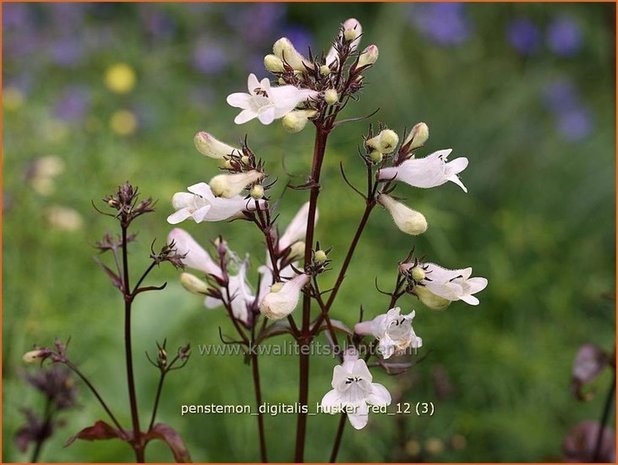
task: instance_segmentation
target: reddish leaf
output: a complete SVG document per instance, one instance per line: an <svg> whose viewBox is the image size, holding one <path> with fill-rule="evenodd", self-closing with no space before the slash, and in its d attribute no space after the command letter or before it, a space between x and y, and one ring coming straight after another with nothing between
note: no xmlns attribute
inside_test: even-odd
<svg viewBox="0 0 618 465"><path fill-rule="evenodd" d="M99 420L92 426L85 428L70 438L65 443L65 447L71 445L75 440L79 439L92 441L97 440L104 440L117 438L126 441L127 437L125 433L114 428L103 421Z"/></svg>
<svg viewBox="0 0 618 465"><path fill-rule="evenodd" d="M175 460L179 463L184 463L191 462L191 458L184 442L178 433L174 429L167 425L162 423L159 423L154 425L151 431L145 435L146 441L157 439L164 441L168 446L172 452Z"/></svg>

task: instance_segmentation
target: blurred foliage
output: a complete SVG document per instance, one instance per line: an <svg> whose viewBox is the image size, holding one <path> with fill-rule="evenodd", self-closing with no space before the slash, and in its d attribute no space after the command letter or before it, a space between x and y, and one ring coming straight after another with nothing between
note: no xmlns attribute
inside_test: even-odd
<svg viewBox="0 0 618 465"><path fill-rule="evenodd" d="M418 311L414 327L425 343L421 353L428 357L401 380L375 372L375 378L394 392L406 380L403 401L434 401L437 413L432 418L372 416L365 431L345 431L340 461L422 460L431 461L555 461L564 434L580 420L599 418L600 400L581 405L568 390L572 361L580 344L592 341L611 351L614 341L614 300L615 266L614 5L605 4L481 4L441 5L363 4L3 4L4 164L3 311L3 461L27 460L14 446L13 436L21 420L19 409L39 400L23 388L21 355L34 345L72 336L70 352L127 424L129 416L122 358L121 300L92 260L94 241L116 225L94 212L91 204L128 179L159 200L158 211L140 220L138 241L131 250L134 271L146 264L151 238L164 239L170 228L166 222L172 194L213 175L217 166L194 151L192 136L204 129L231 143L249 133L249 142L283 184L289 173L302 179L308 171L313 138L309 128L299 135L287 135L278 123L266 128L255 121L239 127L231 123L236 111L225 104L225 95L244 89L247 72L265 76L260 60L282 34L315 50L326 49L340 22L353 15L364 25L363 43L377 43L381 59L368 73L361 101L345 110L348 117L366 114L380 107L375 118L399 132L420 120L428 123L432 133L425 153L448 146L471 160L462 177L470 192L466 196L453 184L430 190L397 188L429 221L429 231L420 238L403 237L383 210L374 212L333 314L352 325L362 304L368 318L384 311L387 301L372 288L375 276L383 287L394 281L396 265L411 248L448 267L474 266L475 274L490 279L476 309L457 302L444 312L432 312L410 297L403 304ZM182 403L253 404L249 367L238 357L200 357L196 350L187 368L168 377L159 418L182 432L196 461L248 461L258 459L255 418L242 415L180 417ZM156 373L139 355L167 336L168 345L218 343L217 326L229 331L223 311L205 311L199 298L182 291L174 270L163 267L154 276L170 282L167 291L139 299L134 315L138 394L143 412L148 412L157 380ZM337 166L342 160L351 179L363 183L363 168L355 154L367 124L354 123L337 130L329 143L317 239L333 248L334 269L338 267L364 206L341 180ZM66 415L66 424L42 451L44 460L113 462L132 459L131 451L121 442L62 444L67 437L104 414L81 384L78 409ZM260 363L267 402L296 402L297 361L292 357L265 357ZM264 258L259 233L242 222L228 224L181 225L205 244L222 232L234 250L252 253L254 269ZM271 460L291 460L296 418L283 415L266 419ZM338 420L333 416L310 417L307 460L326 460ZM329 387L334 360L323 356L312 360L310 402L318 402ZM566 52L548 46L546 35L553 21L567 17L574 23L576 42ZM60 157L66 167L51 186L32 181L33 161L48 154ZM106 72L117 63L128 63L136 82L106 86ZM280 208L284 225L304 200L301 192L287 191ZM514 43L533 46L515 48L509 27L515 18L523 18L534 26ZM54 205L72 209L82 221L58 220L48 209ZM164 445L150 445L148 460L170 460ZM450 389L439 389L436 372L447 379ZM604 375L594 385L603 391L610 378Z"/></svg>

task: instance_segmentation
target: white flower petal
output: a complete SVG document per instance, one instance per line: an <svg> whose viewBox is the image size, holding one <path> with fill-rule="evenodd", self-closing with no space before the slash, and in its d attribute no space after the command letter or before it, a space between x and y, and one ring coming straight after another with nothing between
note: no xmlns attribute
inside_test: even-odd
<svg viewBox="0 0 618 465"><path fill-rule="evenodd" d="M246 109L242 111L234 118L234 123L239 125L247 122L257 117L257 113L253 111Z"/></svg>
<svg viewBox="0 0 618 465"><path fill-rule="evenodd" d="M340 396L337 390L333 389L325 394L321 401L321 408L327 411L332 414L337 413L336 409L341 408L341 403Z"/></svg>
<svg viewBox="0 0 618 465"><path fill-rule="evenodd" d="M246 108L249 106L252 96L246 93L233 93L228 95L226 100L229 105L233 107L240 108Z"/></svg>
<svg viewBox="0 0 618 465"><path fill-rule="evenodd" d="M258 118L261 123L265 125L269 125L273 122L275 118L276 110L274 106L268 106L270 107L265 107L261 108L258 112Z"/></svg>
<svg viewBox="0 0 618 465"><path fill-rule="evenodd" d="M257 78L255 74L252 73L248 75L247 87L250 93L252 93L255 89L260 87L260 83Z"/></svg>
<svg viewBox="0 0 618 465"><path fill-rule="evenodd" d="M371 383L372 391L370 395L367 399L367 403L371 405L382 406L386 406L390 405L392 400L390 394L386 388L382 385L378 383Z"/></svg>
<svg viewBox="0 0 618 465"><path fill-rule="evenodd" d="M193 213L193 217L196 223L199 223L204 221L207 215L211 208L210 204L205 206L200 208Z"/></svg>
<svg viewBox="0 0 618 465"><path fill-rule="evenodd" d="M173 225L178 224L190 217L191 217L191 213L189 209L187 208L183 208L168 216L167 221L168 223L173 224Z"/></svg>
<svg viewBox="0 0 618 465"><path fill-rule="evenodd" d="M356 413L348 413L347 417L351 425L357 430L363 429L367 425L368 421L368 408L365 403L356 409Z"/></svg>

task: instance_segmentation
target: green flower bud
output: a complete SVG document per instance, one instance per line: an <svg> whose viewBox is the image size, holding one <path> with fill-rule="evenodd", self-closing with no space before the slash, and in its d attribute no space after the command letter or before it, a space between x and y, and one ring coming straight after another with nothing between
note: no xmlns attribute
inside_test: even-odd
<svg viewBox="0 0 618 465"><path fill-rule="evenodd" d="M252 187L252 188L250 192L251 197L256 200L263 198L264 194L264 188L261 184L257 184Z"/></svg>
<svg viewBox="0 0 618 465"><path fill-rule="evenodd" d="M282 124L285 130L290 133L296 133L302 131L305 127L309 119L318 113L314 110L293 110L285 115L282 119Z"/></svg>
<svg viewBox="0 0 618 465"><path fill-rule="evenodd" d="M324 97L325 101L328 105L332 105L336 103L339 99L338 92L334 89L329 89L324 92Z"/></svg>
<svg viewBox="0 0 618 465"><path fill-rule="evenodd" d="M284 72L285 70L283 61L277 56L273 54L269 54L264 57L264 65L266 70L273 73L277 73Z"/></svg>
<svg viewBox="0 0 618 465"><path fill-rule="evenodd" d="M399 141L398 135L393 131L389 129L386 129L381 131L378 135L366 141L366 145L371 148L375 149L385 154L393 152Z"/></svg>
<svg viewBox="0 0 618 465"><path fill-rule="evenodd" d="M320 264L324 263L327 259L327 255L325 251L321 250L317 250L314 255L314 259L316 263Z"/></svg>
<svg viewBox="0 0 618 465"><path fill-rule="evenodd" d="M192 293L202 295L206 294L209 290L209 286L207 283L191 273L183 272L180 276L180 281L183 287L188 291Z"/></svg>
<svg viewBox="0 0 618 465"><path fill-rule="evenodd" d="M377 150L373 150L369 155L373 162L374 161L376 163L380 163L383 159L383 154Z"/></svg>

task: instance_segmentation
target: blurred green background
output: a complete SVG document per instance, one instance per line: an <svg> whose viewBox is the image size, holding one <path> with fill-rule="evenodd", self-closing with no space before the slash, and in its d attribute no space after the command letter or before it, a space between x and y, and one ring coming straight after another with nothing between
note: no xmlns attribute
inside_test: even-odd
<svg viewBox="0 0 618 465"><path fill-rule="evenodd" d="M341 21L354 16L364 25L363 43L379 45L380 60L368 73L360 101L346 109L344 117L364 115L380 107L372 122L383 122L400 133L420 120L428 123L432 135L421 155L446 147L471 160L462 176L468 195L452 184L428 190L399 187L397 192L428 217L429 231L418 239L399 233L386 212L375 210L333 314L352 326L362 303L367 318L385 311L386 299L373 289L374 276L386 287L394 281L396 266L410 248L449 268L473 266L475 275L490 279L475 309L459 301L443 312L432 312L410 296L401 301L406 310L416 308L415 330L423 339L426 359L405 376L393 377L374 371L374 380L384 384L406 401L434 401L437 413L432 417L373 417L363 431L345 430L341 461L538 461L559 459L562 437L578 421L600 417L602 395L585 405L574 400L569 388L573 357L581 343L593 342L610 351L614 345L615 193L614 4L292 4L3 4L3 382L3 461L28 460L12 443L25 405L41 409L41 396L23 382L22 354L36 344L49 345L55 337L72 339L69 353L98 386L124 424L129 422L123 360L121 299L92 259L94 242L117 225L94 212L92 205L127 179L158 200L158 210L137 222L138 240L130 251L135 273L147 264L151 239L165 240L171 195L216 174L215 163L198 155L191 140L197 130L206 130L231 143L248 134L251 146L283 184L289 172L302 179L309 170L313 135L309 127L296 136L285 133L280 124L234 126L235 111L224 103L228 93L244 90L248 72L266 77L261 61L277 38L287 35L301 51L326 49ZM169 376L158 417L182 433L195 461L258 461L255 419L246 415L180 417L180 404L253 404L250 370L240 357L202 357L195 351L186 368ZM223 310L206 311L200 299L183 291L171 266L153 272L153 282L169 281L166 291L139 298L134 309L136 369L142 417L148 417L158 376L141 355L167 336L168 345L218 343L218 326L233 334ZM332 246L333 267L337 270L364 205L341 181L337 165L343 160L350 178L362 186L364 169L355 154L367 127L363 122L343 126L332 135L324 170L324 184L317 237L324 246ZM49 461L132 461L132 451L120 441L79 442L63 449L65 439L105 414L81 384L78 408L62 415L66 423L44 447L42 458ZM204 244L222 233L235 251L253 255L251 280L265 257L256 228L237 222L182 225ZM297 360L291 357L264 357L261 362L266 401L294 403L297 396ZM283 415L265 419L271 460L291 461L296 417ZM327 460L338 418L324 415L310 418L306 460ZM312 360L310 403L317 402L329 388L334 361L327 356ZM302 192L288 191L281 205L281 224L286 224L304 200ZM150 445L148 460L169 461L171 456L162 444ZM592 387L603 393L610 378L606 372ZM51 163L59 173L52 179L44 173Z"/></svg>

